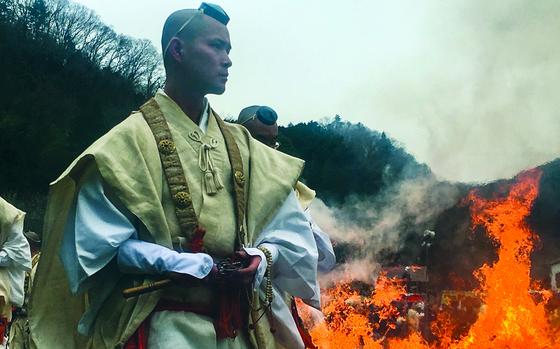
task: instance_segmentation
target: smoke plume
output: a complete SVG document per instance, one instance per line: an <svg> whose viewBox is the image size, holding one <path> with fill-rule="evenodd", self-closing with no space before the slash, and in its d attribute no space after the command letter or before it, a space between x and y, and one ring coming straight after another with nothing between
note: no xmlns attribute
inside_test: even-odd
<svg viewBox="0 0 560 349"><path fill-rule="evenodd" d="M374 280L380 264L386 262L387 255L400 254L398 262L407 263L419 262L420 244L425 229L433 229L437 217L441 212L455 204L461 195L461 187L449 183L437 181L432 175L413 179L407 179L387 188L374 198L367 199L354 197L349 198L342 206L330 207L318 199L311 205L311 214L316 222L331 238L337 246L346 245L350 247L343 251L344 263L328 276L331 279L340 280L346 277L367 282Z"/></svg>

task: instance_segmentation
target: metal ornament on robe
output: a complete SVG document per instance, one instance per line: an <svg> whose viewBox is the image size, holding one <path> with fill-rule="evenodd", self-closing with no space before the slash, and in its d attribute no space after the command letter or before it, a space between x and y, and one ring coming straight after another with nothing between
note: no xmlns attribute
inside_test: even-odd
<svg viewBox="0 0 560 349"><path fill-rule="evenodd" d="M169 127L156 101L152 98L140 108L143 116L150 128L157 144L163 172L167 180L170 194L174 204L176 216L182 233L187 239L191 238L198 224L198 219L196 215L190 194L188 183L184 174L183 167L180 159Z"/></svg>
<svg viewBox="0 0 560 349"><path fill-rule="evenodd" d="M244 224L245 224L246 208L247 203L245 196L245 178L241 153L237 144L231 132L227 128L223 120L216 116L217 123L223 135L226 146L228 150L228 154L234 176L233 185L234 183L234 194L236 206L237 228L238 244L243 247L248 245L247 237Z"/></svg>

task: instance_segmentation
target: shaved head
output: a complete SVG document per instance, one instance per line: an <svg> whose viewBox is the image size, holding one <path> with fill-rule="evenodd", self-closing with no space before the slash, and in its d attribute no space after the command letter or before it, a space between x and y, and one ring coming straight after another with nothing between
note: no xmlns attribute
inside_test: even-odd
<svg viewBox="0 0 560 349"><path fill-rule="evenodd" d="M176 37L180 38L186 42L191 41L200 31L204 26L204 15L199 10L191 9L184 9L173 12L167 19L162 30L162 37L161 41L163 58L166 59L168 47L173 39ZM186 23L188 27L183 27Z"/></svg>
<svg viewBox="0 0 560 349"><path fill-rule="evenodd" d="M275 111L269 107L256 105L255 105L244 108L240 113L237 122L247 128L253 138L270 147L275 149L279 146L278 139L278 132L277 115ZM256 116L260 113L265 113L260 115Z"/></svg>
<svg viewBox="0 0 560 349"><path fill-rule="evenodd" d="M168 17L164 25L162 33L161 43L162 49L163 53L171 40L173 36L175 36L181 27L183 25L193 17L199 13L199 11L194 9L183 9L174 12Z"/></svg>
<svg viewBox="0 0 560 349"><path fill-rule="evenodd" d="M229 57L231 46L229 34L224 19L206 14L205 10L184 9L172 13L165 22L162 33L162 50L166 75L166 91L174 90L176 94L192 94L202 96L210 93L215 94L220 94L224 92L228 76L228 70L232 63Z"/></svg>

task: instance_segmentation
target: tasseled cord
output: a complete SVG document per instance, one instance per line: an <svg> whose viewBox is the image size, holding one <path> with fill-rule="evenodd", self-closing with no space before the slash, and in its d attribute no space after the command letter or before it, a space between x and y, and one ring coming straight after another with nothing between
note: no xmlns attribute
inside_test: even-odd
<svg viewBox="0 0 560 349"><path fill-rule="evenodd" d="M217 144L209 144L205 143L201 140L199 135L199 137L190 137L201 143L199 154L199 159L198 161L199 167L203 173L204 179L204 186L208 195L214 195L220 190L225 187L222 182L219 169L215 167L211 154L211 150L215 148Z"/></svg>

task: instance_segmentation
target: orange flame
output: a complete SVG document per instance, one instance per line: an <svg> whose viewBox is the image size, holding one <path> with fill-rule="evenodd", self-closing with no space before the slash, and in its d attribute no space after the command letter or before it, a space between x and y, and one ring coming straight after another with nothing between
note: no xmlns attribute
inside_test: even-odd
<svg viewBox="0 0 560 349"><path fill-rule="evenodd" d="M530 257L536 237L529 229L525 221L538 194L538 185L541 175L540 170L531 170L518 175L516 184L512 185L507 196L493 199L483 199L477 191L471 191L465 201L470 206L473 228L482 227L496 244L498 259L492 266L486 264L474 273L481 286L472 292L461 292L483 302L475 322L468 328L458 332L457 325L451 314L440 312L430 327L435 338L429 345L418 331L410 330L421 315L412 308L406 313L396 305L403 300L406 291L404 281L381 274L378 278L373 291L359 292L348 283L342 283L324 291L324 320L312 328L310 332L316 345L320 348L352 349L356 348L373 349L430 349L449 348L453 349L528 348L543 349L560 348L560 340L556 339L558 332L552 328L547 317L545 305L551 296L550 292L532 284L530 277L531 264ZM404 337L392 335L399 322L410 322L408 332ZM537 294L541 298L537 299L530 294Z"/></svg>
<svg viewBox="0 0 560 349"><path fill-rule="evenodd" d="M535 237L528 227L525 221L538 194L538 185L541 175L540 170L530 170L518 176L518 182L513 185L507 197L490 200L482 199L476 191L471 192L467 199L471 204L470 209L473 225L484 227L489 237L498 244L498 259L492 266L484 265L474 274L481 283L477 291L484 304L477 321L470 329L468 335L451 348L553 348L555 341L547 317L543 302L537 303L530 296L531 285L530 272L531 264L530 257Z"/></svg>
<svg viewBox="0 0 560 349"><path fill-rule="evenodd" d="M333 289L329 290L326 296L329 300L323 310L326 320L315 327L310 332L315 343L318 347L327 349L332 348L342 349L365 348L383 348L373 346L372 333L372 328L369 320L367 317L367 306L368 300L360 295L357 290L352 290L349 284L340 284Z"/></svg>

